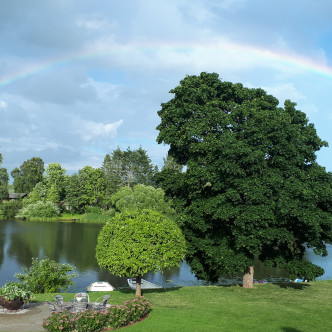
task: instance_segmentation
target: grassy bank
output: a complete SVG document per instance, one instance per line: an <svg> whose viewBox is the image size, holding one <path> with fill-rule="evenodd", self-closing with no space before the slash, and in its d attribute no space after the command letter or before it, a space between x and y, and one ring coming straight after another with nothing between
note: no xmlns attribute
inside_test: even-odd
<svg viewBox="0 0 332 332"><path fill-rule="evenodd" d="M42 222L48 221L49 222L67 222L88 223L104 223L109 220L111 216L103 214L92 213L78 214L63 213L60 216L48 218L44 217L43 218L37 217L33 217L28 219L27 221ZM1 221L1 217L0 215L0 219Z"/></svg>
<svg viewBox="0 0 332 332"><path fill-rule="evenodd" d="M292 284L282 285L264 284L256 285L254 289L244 289L238 286L226 287L217 286L195 287L187 287L176 289L145 291L144 296L152 303L153 311L147 319L140 323L127 327L126 331L192 331L278 331L293 332L332 331L332 281L319 281L303 284ZM115 291L111 293L110 304L121 304L126 300L135 296L133 291ZM53 300L54 294L35 295L37 301ZM90 296L92 301L102 294L92 292ZM73 298L73 294L63 294L69 298Z"/></svg>

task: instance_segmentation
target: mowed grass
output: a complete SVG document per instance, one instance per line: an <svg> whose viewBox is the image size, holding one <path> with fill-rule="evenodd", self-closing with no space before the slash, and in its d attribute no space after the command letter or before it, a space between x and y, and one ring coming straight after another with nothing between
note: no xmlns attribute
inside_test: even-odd
<svg viewBox="0 0 332 332"><path fill-rule="evenodd" d="M267 284L255 285L255 289L244 289L239 286L226 287L220 286L210 286L188 287L174 289L156 290L145 291L143 295L152 303L153 310L148 318L141 322L125 328L126 331L192 331L278 331L293 332L332 331L332 281L318 281L304 284L285 284L281 285ZM130 298L134 297L134 292L124 291L115 291L111 293L110 304L120 304ZM50 294L36 296L38 302L53 298ZM94 293L90 295L92 301L102 294ZM72 298L73 294L66 295Z"/></svg>

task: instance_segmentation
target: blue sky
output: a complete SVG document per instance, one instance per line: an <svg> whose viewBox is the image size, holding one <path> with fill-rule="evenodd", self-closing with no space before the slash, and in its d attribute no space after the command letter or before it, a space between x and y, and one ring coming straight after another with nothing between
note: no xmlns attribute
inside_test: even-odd
<svg viewBox="0 0 332 332"><path fill-rule="evenodd" d="M148 153L154 163L161 166L168 149L156 143L159 105L173 97L168 92L186 75L198 74L203 71L217 72L223 80L242 83L248 87L261 87L278 98L281 104L288 98L297 103L317 129L318 135L332 146L332 49L332 2L328 0L313 1L305 0L270 0L125 0L121 1L99 0L48 0L2 0L0 15L0 151L3 156L3 166L10 171L32 157L41 157L45 163L59 162L70 174L86 166L100 167L105 155L118 147L125 149L129 146L134 149L142 146ZM332 156L330 147L318 152L318 162L332 172Z"/></svg>

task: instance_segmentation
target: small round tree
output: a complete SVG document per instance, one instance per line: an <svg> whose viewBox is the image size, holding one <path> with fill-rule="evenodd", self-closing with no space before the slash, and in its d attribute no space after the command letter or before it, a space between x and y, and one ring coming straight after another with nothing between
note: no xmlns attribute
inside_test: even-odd
<svg viewBox="0 0 332 332"><path fill-rule="evenodd" d="M136 295L141 297L141 279L142 275L148 272L156 272L160 270L180 265L185 256L186 245L184 237L176 223L157 211L149 210L142 210L140 211L128 211L117 215L103 227L98 236L96 251L96 256L98 264L103 268L107 269L113 274L119 276L136 276Z"/></svg>

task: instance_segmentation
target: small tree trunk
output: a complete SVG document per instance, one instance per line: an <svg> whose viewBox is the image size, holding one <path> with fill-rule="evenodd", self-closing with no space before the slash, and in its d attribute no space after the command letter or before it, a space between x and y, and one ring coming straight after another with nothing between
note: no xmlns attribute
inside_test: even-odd
<svg viewBox="0 0 332 332"><path fill-rule="evenodd" d="M136 277L136 296L141 296L141 276L137 276L139 277Z"/></svg>
<svg viewBox="0 0 332 332"><path fill-rule="evenodd" d="M246 270L243 277L243 288L253 288L253 282L254 268L255 267L251 266L246 269Z"/></svg>

